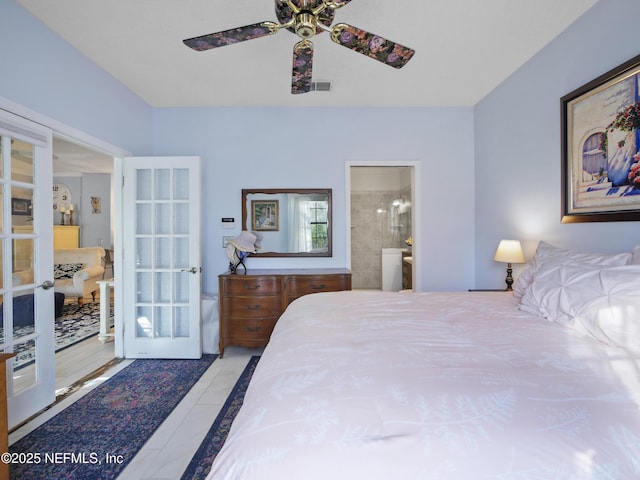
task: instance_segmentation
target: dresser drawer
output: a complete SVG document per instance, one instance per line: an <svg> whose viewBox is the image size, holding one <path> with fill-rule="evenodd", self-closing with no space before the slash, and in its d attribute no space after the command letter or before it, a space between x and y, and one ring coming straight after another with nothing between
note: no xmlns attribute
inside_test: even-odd
<svg viewBox="0 0 640 480"><path fill-rule="evenodd" d="M287 292L289 297L298 297L306 294L322 292L330 292L346 290L350 288L347 276L337 275L327 275L325 276L292 276L287 278Z"/></svg>
<svg viewBox="0 0 640 480"><path fill-rule="evenodd" d="M229 342L248 347L257 347L266 345L277 321L277 317L273 318L253 318L235 321L231 319L226 323L225 338Z"/></svg>
<svg viewBox="0 0 640 480"><path fill-rule="evenodd" d="M221 313L223 317L237 317L241 318L258 317L277 317L282 313L281 296L244 296L238 295L236 296L225 296L222 305Z"/></svg>
<svg viewBox="0 0 640 480"><path fill-rule="evenodd" d="M278 295L281 291L281 279L275 276L263 277L226 276L221 282L222 294L239 295Z"/></svg>

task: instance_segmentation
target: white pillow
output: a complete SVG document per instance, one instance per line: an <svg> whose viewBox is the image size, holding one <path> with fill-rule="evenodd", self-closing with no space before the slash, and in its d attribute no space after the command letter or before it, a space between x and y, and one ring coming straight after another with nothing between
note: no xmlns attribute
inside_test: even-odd
<svg viewBox="0 0 640 480"><path fill-rule="evenodd" d="M640 312L640 265L632 265L609 267L574 265L556 265L538 272L529 288L525 292L517 308L565 325L574 325L579 317L582 331L594 330L593 324L600 316L605 315L603 309L608 305L614 306L632 304L639 308L636 313ZM640 323L640 315L636 319Z"/></svg>
<svg viewBox="0 0 640 480"><path fill-rule="evenodd" d="M518 298L521 298L526 290L529 286L533 280L533 275L535 267L534 260L535 259L531 259L525 266L518 276L513 287L513 295Z"/></svg>
<svg viewBox="0 0 640 480"><path fill-rule="evenodd" d="M582 313L576 317L574 327L583 332L609 345L621 347L640 356L640 293L635 293L629 297L616 297L612 299L606 297L602 297L595 301Z"/></svg>
<svg viewBox="0 0 640 480"><path fill-rule="evenodd" d="M547 268L552 268L559 265L579 264L581 265L614 266L626 265L632 258L632 253L627 253L611 254L595 253L564 249L554 246L544 241L540 241L537 248L536 253L530 262L520 274L515 283L513 290L514 296L521 298L534 280L538 272Z"/></svg>
<svg viewBox="0 0 640 480"><path fill-rule="evenodd" d="M602 292L594 292L592 285L596 283L601 267L554 264L537 272L531 284L525 291L520 301L519 309L569 326L574 318L585 305L593 300L595 296L599 296Z"/></svg>

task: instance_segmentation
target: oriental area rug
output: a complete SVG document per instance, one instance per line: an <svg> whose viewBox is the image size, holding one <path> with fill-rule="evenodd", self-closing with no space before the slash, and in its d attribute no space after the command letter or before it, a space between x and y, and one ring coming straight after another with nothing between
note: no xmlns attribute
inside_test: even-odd
<svg viewBox="0 0 640 480"><path fill-rule="evenodd" d="M214 361L218 355L205 355L199 360L170 360L138 359L39 427L9 447L10 453L17 458L24 457L25 461L10 464L10 476L11 480L28 479L42 479L107 480L116 478Z"/></svg>
<svg viewBox="0 0 640 480"><path fill-rule="evenodd" d="M55 352L60 351L99 333L100 316L99 311L100 306L98 302L80 304L74 303L65 303L64 305L61 316L55 319ZM17 370L33 363L34 359L34 351L30 344L26 343L17 345L15 350L14 367ZM34 328L32 323L28 325L20 325L15 327L15 336L19 337L28 335L32 333Z"/></svg>
<svg viewBox="0 0 640 480"><path fill-rule="evenodd" d="M202 443L194 455L187 468L181 478L181 480L201 480L205 479L209 472L212 464L217 455L224 444L234 419L243 403L244 397L256 366L261 356L253 356L240 376L212 426L205 437Z"/></svg>

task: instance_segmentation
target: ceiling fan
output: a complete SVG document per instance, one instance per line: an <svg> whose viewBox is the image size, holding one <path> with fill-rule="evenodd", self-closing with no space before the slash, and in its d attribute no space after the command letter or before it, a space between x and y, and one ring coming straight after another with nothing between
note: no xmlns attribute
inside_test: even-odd
<svg viewBox="0 0 640 480"><path fill-rule="evenodd" d="M414 56L414 50L348 24L340 23L331 27L336 10L348 4L352 0L275 0L275 9L279 24L267 21L183 40L184 44L197 51L201 51L275 34L282 29L286 29L298 35L302 40L295 44L293 51L292 86L291 94L299 94L311 91L313 52L313 45L310 39L323 31L329 32L332 40L336 43L397 69L401 68Z"/></svg>

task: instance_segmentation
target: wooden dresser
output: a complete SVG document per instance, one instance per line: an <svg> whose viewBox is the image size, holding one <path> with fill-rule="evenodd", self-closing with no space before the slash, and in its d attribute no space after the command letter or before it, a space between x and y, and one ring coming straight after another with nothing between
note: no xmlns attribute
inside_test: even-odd
<svg viewBox="0 0 640 480"><path fill-rule="evenodd" d="M79 246L80 226L68 225L53 225L54 249L78 248Z"/></svg>
<svg viewBox="0 0 640 480"><path fill-rule="evenodd" d="M221 359L224 353L224 348L229 345L257 348L265 346L278 319L289 303L301 296L312 293L351 290L351 273L345 269L319 269L255 270L249 269L246 273L234 274L226 273L219 276L219 309L220 337L219 346Z"/></svg>
<svg viewBox="0 0 640 480"><path fill-rule="evenodd" d="M4 454L9 451L8 442L8 427L7 410L6 365L6 361L15 355L14 353L6 354L0 354L0 454ZM0 480L9 480L9 463L4 461L0 463Z"/></svg>

